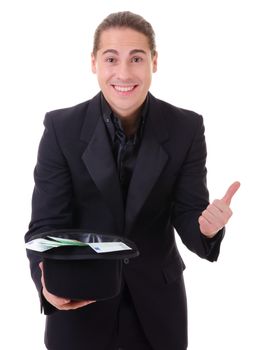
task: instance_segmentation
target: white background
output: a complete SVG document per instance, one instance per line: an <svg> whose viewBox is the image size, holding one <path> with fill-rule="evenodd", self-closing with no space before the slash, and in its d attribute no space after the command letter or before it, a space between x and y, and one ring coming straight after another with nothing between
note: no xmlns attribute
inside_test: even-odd
<svg viewBox="0 0 267 350"><path fill-rule="evenodd" d="M20 1L0 1L0 53L1 121L0 125L1 197L1 243L0 266L1 270L0 307L1 328L0 349L43 349L44 316L40 315L38 297L29 275L28 263L24 252L23 237L30 219L30 206L33 183L32 174L36 159L37 148L43 129L42 121L46 111L76 104L92 97L98 90L96 79L90 71L90 55L94 30L100 21L109 13L121 10L129 10L141 14L152 23L156 32L159 55L158 71L154 76L151 92L156 96L181 107L194 110L204 116L208 149L208 180L211 199L222 196L232 181L238 180L243 184L232 203L234 215L227 228L227 235L223 242L219 261L212 264L200 259L184 248L178 238L177 243L187 266L185 277L187 287L189 320L189 350L206 350L267 349L266 328L267 322L266 289L266 178L266 94L267 70L266 38L267 28L264 1L256 0L177 0L151 1L105 0L91 1L28 0Z"/></svg>

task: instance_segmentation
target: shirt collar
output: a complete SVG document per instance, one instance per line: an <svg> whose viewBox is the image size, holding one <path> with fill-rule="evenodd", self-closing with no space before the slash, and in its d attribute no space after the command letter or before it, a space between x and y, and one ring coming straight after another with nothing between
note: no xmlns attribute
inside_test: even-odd
<svg viewBox="0 0 267 350"><path fill-rule="evenodd" d="M102 92L101 93L101 105L102 117L104 121L104 122L107 126L112 140L114 140L114 136L115 130L119 129L124 133L121 123L120 118L116 117L108 103L105 98ZM148 112L149 100L149 94L147 94L147 96L143 104L143 106L140 113L140 123L138 129L138 130L143 129ZM113 127L110 125L113 124Z"/></svg>

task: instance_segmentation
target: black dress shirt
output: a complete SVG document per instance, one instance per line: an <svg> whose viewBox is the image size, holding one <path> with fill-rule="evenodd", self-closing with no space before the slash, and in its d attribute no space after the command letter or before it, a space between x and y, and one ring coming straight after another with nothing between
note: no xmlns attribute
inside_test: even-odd
<svg viewBox="0 0 267 350"><path fill-rule="evenodd" d="M148 96L146 99L141 110L138 120L138 127L136 133L128 138L123 129L121 121L113 112L102 94L101 95L101 104L102 116L109 135L114 156L116 163L124 201L124 205L126 203L127 195L130 182L134 169L142 138L146 118L148 110ZM116 333L114 338L115 344L109 348L111 348L115 345L114 349L122 350L127 349L143 349L150 350L152 349L147 340L139 320L130 294L127 285L123 284L117 321Z"/></svg>
<svg viewBox="0 0 267 350"><path fill-rule="evenodd" d="M108 104L103 95L101 95L101 104L102 116L110 137L112 149L117 166L118 174L121 186L124 202L126 202L127 195L130 182L136 162L137 157L140 146L147 113L148 109L148 96L146 99L141 110L138 122L138 126L137 130L135 134L129 137L127 137L122 126L121 120L114 114Z"/></svg>

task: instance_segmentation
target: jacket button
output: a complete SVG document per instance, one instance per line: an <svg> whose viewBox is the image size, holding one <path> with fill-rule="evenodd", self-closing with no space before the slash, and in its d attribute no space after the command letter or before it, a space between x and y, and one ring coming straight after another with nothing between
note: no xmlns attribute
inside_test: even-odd
<svg viewBox="0 0 267 350"><path fill-rule="evenodd" d="M129 264L129 258L126 258L123 260L124 264Z"/></svg>

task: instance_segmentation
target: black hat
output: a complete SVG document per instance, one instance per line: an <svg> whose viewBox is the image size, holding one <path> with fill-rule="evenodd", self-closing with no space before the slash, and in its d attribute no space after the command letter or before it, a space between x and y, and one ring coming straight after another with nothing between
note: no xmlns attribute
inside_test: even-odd
<svg viewBox="0 0 267 350"><path fill-rule="evenodd" d="M119 294L121 289L122 275L122 260L137 257L139 253L135 244L126 238L108 234L101 234L93 233L83 230L54 230L34 235L31 239L31 241L37 238L48 238L52 237L77 240L86 243L104 243L111 242L121 244L123 250L103 252L97 252L97 247L93 249L91 246L62 246L42 252L31 250L31 254L36 254L42 258L43 262L44 277L47 290L52 294L74 300L100 300L112 298ZM124 249L125 245L129 247Z"/></svg>

